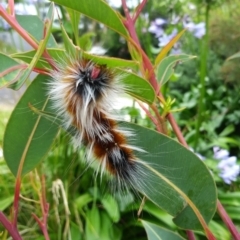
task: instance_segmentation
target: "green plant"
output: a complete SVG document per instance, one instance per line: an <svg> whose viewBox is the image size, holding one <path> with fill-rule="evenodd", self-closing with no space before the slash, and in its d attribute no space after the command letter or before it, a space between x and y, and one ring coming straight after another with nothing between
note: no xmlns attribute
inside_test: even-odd
<svg viewBox="0 0 240 240"><path fill-rule="evenodd" d="M165 57L182 33L176 36L157 57L153 65L140 46L134 25L146 2L142 1L131 16L124 0L122 1L125 17L119 15L103 1L82 1L80 5L75 1L58 0L54 1L68 8L75 39L75 44L78 45L78 24L76 20L81 13L105 25L118 33L128 42L129 50L133 60L126 60L95 56L83 51L73 44L62 25L61 30L65 48L68 53L77 53L81 56L111 68L118 68L119 73L125 76L123 80L127 88L127 92L139 102L154 125L157 132L134 124L123 122L121 126L132 129L137 133L138 138L134 140L129 139L148 153L136 153L137 157L142 160L142 164L145 174L139 181L141 184L134 186L134 190L143 195L143 201L140 207L139 215L147 198L155 204L157 209L161 208L173 216L176 227L185 228L188 239L195 239L192 230L203 230L208 239L216 239L207 224L215 213L216 203L221 217L235 238L239 238L238 232L216 197L216 188L210 173L204 164L190 151L172 115L172 105L174 101L169 97L166 101L160 92L160 85L167 83L172 74L176 62L192 59L190 56L184 55ZM0 15L33 47L33 51L14 54L10 57L3 54L0 55L1 61L6 63L0 66L1 73L0 86L7 86L16 90L20 88L27 79L31 71L40 73L31 84L13 111L6 128L3 147L5 159L16 180L13 204L13 222L9 221L4 214L0 211L0 221L14 239L21 239L17 223L19 209L20 189L23 177L37 166L49 150L62 124L54 110L50 107L51 103L47 97L46 85L49 80L49 68L56 69L56 63L65 55L64 50L60 49L51 34L51 27L53 20L54 4L50 5L46 19L43 23L35 16L19 16L15 17L13 8L14 3L9 0L9 13L0 6ZM103 198L97 187L91 189L87 195L83 195L78 198L73 195L68 198L66 193L72 193L63 189L64 184L57 180L56 184L61 190L62 197L65 201L63 206L65 225L61 226L61 217L57 225L58 237L69 238L77 232L78 237L82 236L83 228L80 220L77 224L70 222L68 202L74 198L73 209L86 220L84 234L87 239L105 239L104 234L108 234L109 239L113 238L121 239L121 233L116 225L109 232L103 227L111 225L110 221L119 221L119 214L111 212L112 207L118 209L116 201L109 193ZM45 188L46 181L44 176L38 177L38 172L31 179L31 183L39 198L40 210L33 215L46 240L55 237L54 231L48 233L47 218L50 211ZM169 234L177 239L183 239L176 233L168 231L143 220L141 221L147 232L149 239L152 239L151 230L160 237ZM63 152L57 156L57 162L52 155L54 164L59 164L59 156L67 156L73 152L67 148L65 144L61 144L58 150ZM169 131L165 121L169 121L173 131L181 144L167 136ZM57 205L57 189L53 193L55 204ZM79 176L78 169L70 168L72 172L76 171L74 177ZM123 70L127 65L132 71ZM56 208L55 213L59 213L62 209ZM21 134L19 134L19 121L21 125ZM98 11L92 11L93 4ZM136 75L137 71L141 71L141 76ZM37 29L32 27L35 23L38 27ZM148 109L141 102L148 104ZM54 174L53 169L48 175ZM104 209L99 206L100 201ZM28 25L30 20L33 25ZM81 152L77 155L81 158ZM104 225L99 224L102 220ZM69 188L67 183L65 189ZM74 186L78 187L75 181ZM42 218L38 217L41 213Z"/></svg>

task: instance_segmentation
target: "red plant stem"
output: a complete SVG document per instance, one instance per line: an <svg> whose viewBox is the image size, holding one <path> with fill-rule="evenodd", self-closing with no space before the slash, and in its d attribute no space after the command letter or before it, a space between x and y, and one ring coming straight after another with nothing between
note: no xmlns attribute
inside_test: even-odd
<svg viewBox="0 0 240 240"><path fill-rule="evenodd" d="M235 240L240 240L240 234L235 227L235 226L232 221L229 217L226 211L223 206L218 199L217 204L217 210L219 215L231 233Z"/></svg>
<svg viewBox="0 0 240 240"><path fill-rule="evenodd" d="M126 0L122 0L122 4L125 15L126 16L126 20L123 20L123 22L129 33L132 39L134 40L135 44L141 48L141 46L134 26L134 22L129 13L128 8L126 4ZM151 63L151 62L144 52L145 51L141 51L142 56L143 60L143 65L146 73L147 71L149 75L149 77L148 75L149 81L157 93L158 85L157 80L156 80L152 64Z"/></svg>
<svg viewBox="0 0 240 240"><path fill-rule="evenodd" d="M139 16L139 15L142 11L144 7L147 2L147 0L144 0L137 6L136 11L133 17L133 23L135 24L136 21Z"/></svg>
<svg viewBox="0 0 240 240"><path fill-rule="evenodd" d="M0 211L0 222L8 232L14 240L22 240L22 239L18 231L17 230L12 224L6 217L3 213L3 212Z"/></svg>
<svg viewBox="0 0 240 240"><path fill-rule="evenodd" d="M20 65L16 65L9 68L0 73L0 77L2 77L10 73L15 70L19 69L23 69L27 68L27 64L18 64Z"/></svg>
<svg viewBox="0 0 240 240"><path fill-rule="evenodd" d="M38 45L30 36L25 29L22 28L18 23L15 18L7 13L1 5L0 6L0 15L11 25L14 30L16 30L23 39L36 50L38 49ZM44 51L43 55L47 62L55 69L55 64L52 58L47 51L48 50L44 50Z"/></svg>
<svg viewBox="0 0 240 240"><path fill-rule="evenodd" d="M187 236L189 240L195 240L195 236L193 232L188 230L186 230Z"/></svg>
<svg viewBox="0 0 240 240"><path fill-rule="evenodd" d="M174 118L172 114L173 113L169 113L167 116L167 118L175 134L178 139L178 140L181 144L187 148L189 148L187 143L184 138L181 131Z"/></svg>
<svg viewBox="0 0 240 240"><path fill-rule="evenodd" d="M21 184L21 179L17 177L15 187L14 199L13 206L13 218L12 223L14 228L17 229L17 219L19 207L20 192Z"/></svg>
<svg viewBox="0 0 240 240"><path fill-rule="evenodd" d="M42 176L41 181L41 193L39 193L40 202L41 206L42 214L43 218L42 221L34 214L32 212L32 215L37 222L45 238L45 240L50 240L50 238L48 234L47 225L47 221L49 209L49 205L46 200L45 185L45 178L46 177Z"/></svg>
<svg viewBox="0 0 240 240"><path fill-rule="evenodd" d="M162 132L162 130L161 126L156 119L144 105L145 104L143 104L139 101L137 101L140 107L144 110L146 114L152 121L156 127L157 131Z"/></svg>

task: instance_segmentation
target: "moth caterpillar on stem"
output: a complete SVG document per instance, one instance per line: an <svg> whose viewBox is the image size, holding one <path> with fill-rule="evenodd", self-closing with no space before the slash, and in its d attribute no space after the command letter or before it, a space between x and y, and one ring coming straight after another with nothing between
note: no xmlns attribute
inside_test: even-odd
<svg viewBox="0 0 240 240"><path fill-rule="evenodd" d="M130 131L119 127L117 121L117 117L113 115L111 109L116 97L123 93L125 88L120 82L121 78L113 69L109 69L106 65L97 64L90 60L85 59L81 56L66 56L60 62L56 64L56 69L51 71L52 82L49 85L49 91L50 97L53 101L53 105L57 112L64 120L64 124L66 129L74 127L74 143L78 148L82 144L88 147L88 152L87 160L89 161L93 157L99 161L102 175L105 171L116 178L118 187L122 188L126 185L135 186L138 178L141 171L140 164L140 160L135 157L133 150L138 151L144 151L137 147L129 145L127 139L134 134Z"/></svg>

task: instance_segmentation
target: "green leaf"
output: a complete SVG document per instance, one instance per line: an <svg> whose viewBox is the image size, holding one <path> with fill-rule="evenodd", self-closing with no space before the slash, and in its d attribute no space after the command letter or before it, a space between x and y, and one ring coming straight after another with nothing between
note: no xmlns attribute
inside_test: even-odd
<svg viewBox="0 0 240 240"><path fill-rule="evenodd" d="M92 19L102 23L108 27L122 35L127 38L128 36L127 31L118 15L105 1L99 0L81 0L81 3L75 0L55 0L53 1L57 3L79 12L83 14Z"/></svg>
<svg viewBox="0 0 240 240"><path fill-rule="evenodd" d="M195 56L183 55L173 55L165 58L160 62L157 68L157 78L160 84L161 85L165 84L169 79L174 72L174 67L175 67L177 63L182 62L195 58Z"/></svg>
<svg viewBox="0 0 240 240"><path fill-rule="evenodd" d="M224 204L227 205L240 207L240 192L229 192L225 193L219 193L219 199L223 205Z"/></svg>
<svg viewBox="0 0 240 240"><path fill-rule="evenodd" d="M185 240L181 236L176 233L173 232L149 222L142 220L141 221L147 233L148 239L149 240Z"/></svg>
<svg viewBox="0 0 240 240"><path fill-rule="evenodd" d="M100 212L101 222L100 220L101 225L101 229L99 235L99 240L120 240L122 235L120 230L114 225L108 215L103 211ZM113 208L112 210L114 210Z"/></svg>
<svg viewBox="0 0 240 240"><path fill-rule="evenodd" d="M76 44L79 45L77 44L78 40L79 36L78 37L79 33L79 25L80 17L80 13L72 9L69 9L67 8L68 13L70 17L71 23L73 30L74 35Z"/></svg>
<svg viewBox="0 0 240 240"><path fill-rule="evenodd" d="M110 57L97 56L95 55L89 54L85 52L81 52L84 58L85 57L94 61L99 64L105 64L109 67L113 68L118 67L123 67L128 68L137 69L137 63L134 61L116 58ZM35 49L34 51L30 51L21 53L16 53L11 55L11 57L21 60L27 63L30 63L32 58L36 53ZM64 58L66 53L67 52L62 49L48 49L48 53L52 56L55 61L59 61L63 58ZM36 66L37 67L41 69L44 69L49 68L49 64L47 62L44 58L40 58Z"/></svg>
<svg viewBox="0 0 240 240"><path fill-rule="evenodd" d="M233 124L231 124L227 126L219 135L221 137L225 137L232 133L233 131L234 133L235 128Z"/></svg>
<svg viewBox="0 0 240 240"><path fill-rule="evenodd" d="M155 98L155 92L153 88L148 81L135 74L125 70L119 69L119 73L124 75L122 81L126 87L126 92L136 98L140 100L149 104L151 104L154 102Z"/></svg>
<svg viewBox="0 0 240 240"><path fill-rule="evenodd" d="M93 197L88 193L87 193L80 195L75 201L76 206L78 210L80 210L89 203L93 201Z"/></svg>
<svg viewBox="0 0 240 240"><path fill-rule="evenodd" d="M240 220L240 211L239 207L231 206L226 206L225 209L232 220L233 219L234 219L238 221Z"/></svg>
<svg viewBox="0 0 240 240"><path fill-rule="evenodd" d="M86 219L85 236L86 240L100 240L99 236L100 230L101 232L100 223L100 214L98 208L94 205L86 214Z"/></svg>
<svg viewBox="0 0 240 240"><path fill-rule="evenodd" d="M238 58L240 58L240 52L237 52L237 53L231 56L227 59L227 61L230 60Z"/></svg>
<svg viewBox="0 0 240 240"><path fill-rule="evenodd" d="M76 223L72 222L71 221L70 225L71 239L77 240L81 240L83 239L82 234L80 230L78 225Z"/></svg>
<svg viewBox="0 0 240 240"><path fill-rule="evenodd" d="M101 201L106 211L111 218L113 222L118 222L120 218L120 214L118 205L116 201L111 195L109 195L105 196L105 197L101 199Z"/></svg>
<svg viewBox="0 0 240 240"><path fill-rule="evenodd" d="M173 222L172 220L172 216L167 213L161 209L156 205L150 201L146 201L146 203L144 205L143 210L148 212L149 213L153 216L159 219L159 221L163 222L165 224L170 228L172 229L176 228L176 226Z"/></svg>
<svg viewBox="0 0 240 240"><path fill-rule="evenodd" d="M40 40L38 49L36 52L36 53L31 60L31 61L27 68L22 73L18 78L18 81L11 85L10 88L17 90L21 87L28 78L33 69L36 65L39 59L44 51L50 36L53 19L54 12L53 11L54 7L53 4L51 4L48 12L46 20L44 26L44 31L45 35L43 40Z"/></svg>
<svg viewBox="0 0 240 240"><path fill-rule="evenodd" d="M211 230L216 238L216 239L221 240L230 240L231 238L231 236L228 230L221 225L215 221L210 221L210 222L209 226Z"/></svg>
<svg viewBox="0 0 240 240"><path fill-rule="evenodd" d="M217 197L215 184L211 174L203 162L193 153L174 140L166 136L149 129L138 126L134 124L126 123L119 124L124 128L131 129L135 134L135 139L128 139L129 145L137 146L146 151L146 153L136 152L136 157L142 160L140 164L142 174L137 177L138 181L135 185L137 189L158 206L166 211L174 217L174 221L180 228L197 230L202 228L199 219L205 227L203 220L208 223L215 214Z"/></svg>
<svg viewBox="0 0 240 240"><path fill-rule="evenodd" d="M167 54L171 49L173 46L180 38L184 33L186 30L187 29L183 29L183 30L170 40L170 42L162 49L158 55L155 60L155 66L157 66Z"/></svg>
<svg viewBox="0 0 240 240"><path fill-rule="evenodd" d="M72 40L73 39L70 39L67 33L67 32L64 27L62 23L60 23L60 25L62 33L63 40L66 51L68 53L72 56L75 56L76 52L77 52L79 47L75 46Z"/></svg>
<svg viewBox="0 0 240 240"><path fill-rule="evenodd" d="M16 18L19 24L31 35L34 40L38 43L43 39L44 35L44 25L40 18L34 15L17 15ZM47 43L47 48L52 48L57 47L57 44L53 36L51 34Z"/></svg>
<svg viewBox="0 0 240 240"><path fill-rule="evenodd" d="M50 121L38 115L30 110L29 105L30 104L42 110L50 111L50 105L47 98L47 88L46 84L49 78L46 76L39 75L31 84L26 91L16 106L11 115L5 130L3 145L4 157L12 173L16 176L18 171L22 172L22 175L27 173L35 168L38 163L42 160L48 151L58 131L58 127Z"/></svg>
<svg viewBox="0 0 240 240"><path fill-rule="evenodd" d="M3 211L13 203L14 196L11 196L0 200L0 211Z"/></svg>
<svg viewBox="0 0 240 240"><path fill-rule="evenodd" d="M27 68L19 78L18 81L10 86L12 89L17 90L21 87L28 78L33 69L36 65L39 59L42 55L45 49L47 43L50 36L52 23L53 21L54 13L53 11L54 7L53 2L50 6L44 26L44 30L45 34L44 39L39 42L39 45L36 53L32 59L31 58L31 62Z"/></svg>
<svg viewBox="0 0 240 240"><path fill-rule="evenodd" d="M116 72L123 77L121 81L125 84L127 93L140 100L150 104L155 100L155 92L149 82L137 75L131 72L126 70L120 69L120 67L126 68L127 67L136 67L136 62L132 61L124 60L116 58L102 57L97 56L88 54L83 52L83 56L99 64L105 64L112 69L117 67ZM56 49L48 49L49 53L53 58L57 62L66 57L64 50ZM35 51L28 52L11 55L13 57L28 63L31 59ZM45 60L41 58L35 66L41 69L48 68L48 64Z"/></svg>
<svg viewBox="0 0 240 240"><path fill-rule="evenodd" d="M17 80L17 76L18 76L20 71L22 71L23 70L17 67L21 65L16 61L10 57L2 53L0 53L0 63L1 61L0 68L0 89L4 87L6 87L12 83ZM15 70L13 69L18 68ZM16 68L13 68L14 67Z"/></svg>
<svg viewBox="0 0 240 240"><path fill-rule="evenodd" d="M86 51L90 50L92 46L93 40L92 42L92 38L96 36L96 33L92 32L88 32L86 33L80 36L82 37L79 38L79 42L78 40L80 48Z"/></svg>

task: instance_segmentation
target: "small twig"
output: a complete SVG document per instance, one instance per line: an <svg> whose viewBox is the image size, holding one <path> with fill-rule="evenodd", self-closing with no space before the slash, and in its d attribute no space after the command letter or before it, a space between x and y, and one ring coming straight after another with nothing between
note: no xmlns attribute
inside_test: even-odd
<svg viewBox="0 0 240 240"><path fill-rule="evenodd" d="M161 117L156 106L154 105L155 104L151 105L151 107L154 112L159 124L161 128L161 133L166 134L164 135L168 135L167 127L166 126L166 122L165 118Z"/></svg>
<svg viewBox="0 0 240 240"><path fill-rule="evenodd" d="M13 18L15 18L15 14L14 5L14 0L8 0L8 5L10 12L10 13Z"/></svg>
<svg viewBox="0 0 240 240"><path fill-rule="evenodd" d="M226 211L218 199L217 204L217 211L219 215L231 233L234 238L234 240L240 240L240 234L237 230L235 226L232 221L228 215Z"/></svg>
<svg viewBox="0 0 240 240"><path fill-rule="evenodd" d="M192 231L188 230L186 230L187 236L188 236L188 240L195 240L196 239L194 233Z"/></svg>
<svg viewBox="0 0 240 240"><path fill-rule="evenodd" d="M133 17L133 23L135 24L137 19L139 16L139 15L142 11L147 2L147 0L143 0L137 7Z"/></svg>
<svg viewBox="0 0 240 240"><path fill-rule="evenodd" d="M22 240L22 239L18 231L13 225L6 217L3 213L3 212L0 211L0 222L5 228L14 240Z"/></svg>
<svg viewBox="0 0 240 240"><path fill-rule="evenodd" d="M136 100L140 107L144 110L146 114L152 121L156 127L156 129L160 132L162 132L162 129L160 125L157 120L150 112L144 105L144 104L137 100Z"/></svg>
<svg viewBox="0 0 240 240"><path fill-rule="evenodd" d="M45 187L45 180L44 176L42 176L41 181L41 192L38 192L42 212L42 216L43 218L41 221L33 212L32 215L38 224L45 238L45 240L50 240L50 239L47 228L47 222L49 210L49 205L46 200Z"/></svg>
<svg viewBox="0 0 240 240"><path fill-rule="evenodd" d="M14 30L18 32L21 37L30 45L36 50L38 49L38 45L30 36L25 29L21 27L14 17L8 14L2 6L0 4L0 16L2 16L11 26ZM56 68L55 65L54 61L45 48L43 55L43 56L51 66L51 67L55 69Z"/></svg>
<svg viewBox="0 0 240 240"><path fill-rule="evenodd" d="M0 73L0 78L14 71L15 70L19 69L23 69L27 68L28 65L26 64L21 64L17 65L10 67L9 68L5 70Z"/></svg>
<svg viewBox="0 0 240 240"><path fill-rule="evenodd" d="M21 178L18 178L17 176L15 187L14 197L13 208L13 219L12 223L14 228L17 230L17 221L19 206L20 193L21 183Z"/></svg>
<svg viewBox="0 0 240 240"><path fill-rule="evenodd" d="M132 43L134 42L134 45L137 45L140 50L139 52L141 53L143 62L143 66L146 73L148 73L148 77L149 81L157 93L158 85L158 84L154 74L154 69L151 63L151 62L145 53L142 49L140 43L135 29L133 20L130 15L126 4L126 0L122 0L122 4L124 12L126 19L123 19L123 23L127 29L131 37L127 40ZM136 22L136 19L135 20Z"/></svg>
<svg viewBox="0 0 240 240"><path fill-rule="evenodd" d="M167 116L167 118L175 134L178 139L178 140L181 144L187 148L189 148L187 143L184 138L181 131L176 122L172 114L173 113L169 113Z"/></svg>

